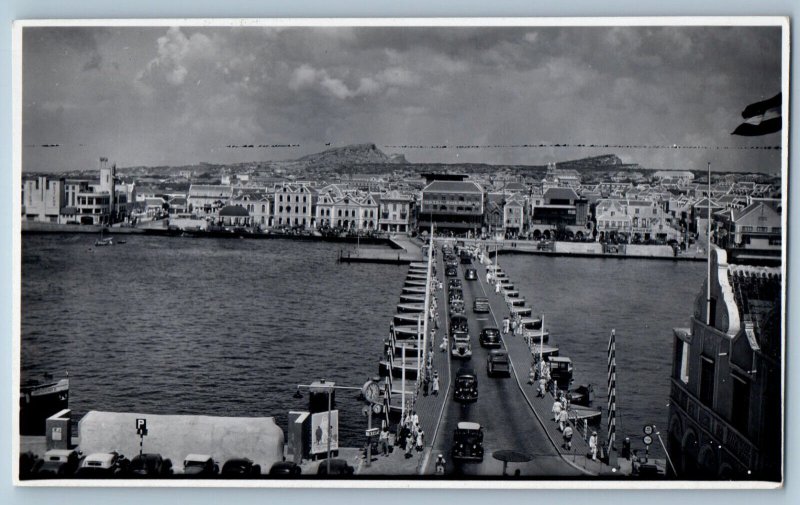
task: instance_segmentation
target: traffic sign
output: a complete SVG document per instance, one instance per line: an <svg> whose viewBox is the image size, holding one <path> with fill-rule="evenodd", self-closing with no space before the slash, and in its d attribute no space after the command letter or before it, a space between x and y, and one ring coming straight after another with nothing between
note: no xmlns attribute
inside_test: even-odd
<svg viewBox="0 0 800 505"><path fill-rule="evenodd" d="M643 427L643 431L645 435L650 435L652 434L654 430L652 425L646 425Z"/></svg>
<svg viewBox="0 0 800 505"><path fill-rule="evenodd" d="M643 442L648 446L652 444L653 440L651 436L649 435L645 435L643 438Z"/></svg>
<svg viewBox="0 0 800 505"><path fill-rule="evenodd" d="M146 419L144 418L137 418L136 421L136 426L137 434L141 436L146 436L147 434L147 430Z"/></svg>

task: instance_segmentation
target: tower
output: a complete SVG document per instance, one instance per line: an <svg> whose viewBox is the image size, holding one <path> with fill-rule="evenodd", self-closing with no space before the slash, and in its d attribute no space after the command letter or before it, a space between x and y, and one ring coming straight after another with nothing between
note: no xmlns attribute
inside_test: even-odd
<svg viewBox="0 0 800 505"><path fill-rule="evenodd" d="M110 222L113 222L116 215L115 182L115 165L109 166L107 157L102 157L99 159L100 175L100 193L108 193L109 197L109 212Z"/></svg>

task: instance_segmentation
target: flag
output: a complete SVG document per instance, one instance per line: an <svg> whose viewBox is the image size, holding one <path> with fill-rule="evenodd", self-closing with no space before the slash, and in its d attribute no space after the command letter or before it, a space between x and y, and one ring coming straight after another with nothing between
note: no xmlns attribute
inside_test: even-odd
<svg viewBox="0 0 800 505"><path fill-rule="evenodd" d="M751 136L757 136L775 133L781 130L782 124L781 107L782 103L781 92L770 99L748 105L741 114L746 121L739 125L732 133L732 135Z"/></svg>

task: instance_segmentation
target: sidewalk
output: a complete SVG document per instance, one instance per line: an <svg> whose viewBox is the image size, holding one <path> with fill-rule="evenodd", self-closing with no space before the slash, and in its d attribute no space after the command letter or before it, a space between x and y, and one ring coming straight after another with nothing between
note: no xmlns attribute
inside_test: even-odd
<svg viewBox="0 0 800 505"><path fill-rule="evenodd" d="M429 455L437 434L437 427L441 419L442 411L448 395L451 379L449 353L439 351L439 345L446 326L442 310L445 302L443 290L436 289L435 294L439 311L438 328L435 332L435 339L429 339L429 351L433 361L433 370L439 373L440 390L437 396L431 394L424 396L421 381L415 394L407 394L407 400L413 405L412 409L416 410L421 425L425 435L424 440L425 449L420 452L414 450L411 458L405 458L405 452L396 445L392 446L392 452L387 456L380 455L380 447L372 457L371 465L367 466L363 451L359 458L359 463L356 467L356 475L416 475L424 471L423 466L430 460ZM444 270L438 258L434 258L437 274L436 279ZM434 323L429 320L429 335ZM394 430L390 442L394 444ZM413 381L406 381L413 385Z"/></svg>
<svg viewBox="0 0 800 505"><path fill-rule="evenodd" d="M572 440L572 451L568 451L561 446L563 439L562 434L558 429L558 424L554 422L552 413L553 397L549 394L542 398L536 396L535 386L527 384L529 371L532 361L531 351L521 336L515 336L509 333L502 338L507 349L516 381L533 412L544 428L554 446L559 452L564 460L576 468L590 475L616 475L614 469L598 460L594 461L589 457L588 436L585 441L582 434L573 424L574 434ZM478 279L488 296L494 316L501 318L510 313L503 294L495 294L493 289L486 285L486 266L477 261ZM502 328L501 320L496 322L498 328ZM602 430L597 429L602 441ZM591 426L588 431L593 431Z"/></svg>

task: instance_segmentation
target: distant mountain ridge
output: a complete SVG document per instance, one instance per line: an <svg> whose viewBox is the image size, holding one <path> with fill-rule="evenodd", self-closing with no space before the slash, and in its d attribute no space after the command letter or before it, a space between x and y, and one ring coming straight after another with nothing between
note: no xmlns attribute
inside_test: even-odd
<svg viewBox="0 0 800 505"><path fill-rule="evenodd" d="M310 154L297 159L295 163L305 164L307 166L317 168L326 168L344 165L359 164L408 164L403 154L388 156L374 144L358 144L328 149L319 153Z"/></svg>

